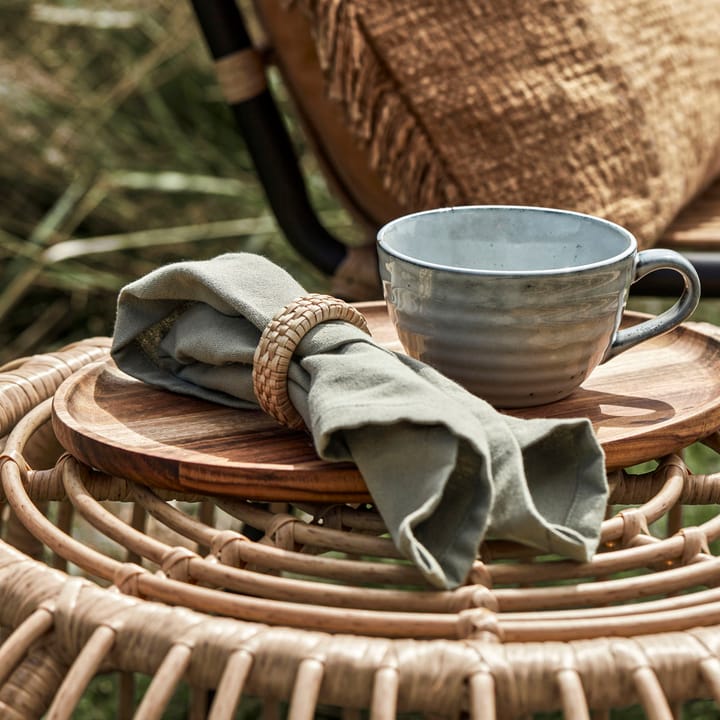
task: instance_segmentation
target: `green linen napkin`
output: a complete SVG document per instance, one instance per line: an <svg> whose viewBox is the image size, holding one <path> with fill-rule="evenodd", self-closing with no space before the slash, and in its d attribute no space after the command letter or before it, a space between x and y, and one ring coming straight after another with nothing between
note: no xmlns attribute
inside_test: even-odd
<svg viewBox="0 0 720 720"><path fill-rule="evenodd" d="M512 540L581 561L590 559L596 548L607 495L603 453L588 420L521 420L503 415L427 365L379 346L367 334L345 322L331 321L313 328L300 343L289 369L289 396L311 431L318 455L330 461L353 460L360 470L378 510L400 551L417 565L431 585L452 588L464 582L484 537ZM126 373L166 389L241 408L257 408L251 378L253 354L262 330L281 307L306 293L284 270L262 257L249 254L226 254L211 260L182 262L162 267L125 287L120 293L112 350L117 365Z"/></svg>

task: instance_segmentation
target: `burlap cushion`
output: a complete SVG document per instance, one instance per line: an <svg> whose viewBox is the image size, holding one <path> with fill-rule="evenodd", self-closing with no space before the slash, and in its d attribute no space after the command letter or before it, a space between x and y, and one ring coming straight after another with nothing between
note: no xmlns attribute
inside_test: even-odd
<svg viewBox="0 0 720 720"><path fill-rule="evenodd" d="M504 0L296 0L311 19L330 98L341 105L349 127L368 152L371 165L398 203L409 210L466 203L531 204L575 209L607 217L630 228L644 245L652 244L683 205L713 178L720 164L720 2L700 0Z"/></svg>

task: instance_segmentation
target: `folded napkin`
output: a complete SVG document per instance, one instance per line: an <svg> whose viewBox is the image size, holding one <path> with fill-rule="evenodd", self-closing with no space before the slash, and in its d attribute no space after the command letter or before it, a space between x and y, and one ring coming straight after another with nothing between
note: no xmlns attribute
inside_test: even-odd
<svg viewBox="0 0 720 720"><path fill-rule="evenodd" d="M313 328L302 340L290 364L288 388L290 399L303 417L322 459L355 462L398 549L416 564L431 585L452 588L464 581L485 537L517 541L546 552L587 561L596 549L607 493L603 453L588 420L521 420L503 415L427 365L379 346L367 334L347 323L331 320ZM162 267L125 287L120 294L112 350L117 365L126 373L166 389L241 408L257 408L252 385L252 359L262 331L281 307L307 293L287 272L262 257L249 254L227 254L208 261L182 262Z"/></svg>

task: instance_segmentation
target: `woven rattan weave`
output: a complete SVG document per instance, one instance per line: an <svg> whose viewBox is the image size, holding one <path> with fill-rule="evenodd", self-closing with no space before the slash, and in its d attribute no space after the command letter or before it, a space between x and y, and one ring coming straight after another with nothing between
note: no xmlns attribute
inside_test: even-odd
<svg viewBox="0 0 720 720"><path fill-rule="evenodd" d="M258 343L253 360L253 388L260 406L282 424L295 429L305 428L303 419L290 401L287 388L288 380L287 376L291 358L305 335L314 327L326 321L341 320L352 324L365 332L369 332L367 323L363 315L351 305L329 295L311 293L292 302L282 308L265 328Z"/></svg>
<svg viewBox="0 0 720 720"><path fill-rule="evenodd" d="M517 717L558 708L571 718L603 717L609 708L640 703L650 718L671 718L679 703L694 698L720 698L720 561L711 549L720 532L720 516L695 526L693 506L720 502L720 474L693 475L679 456L669 456L645 474L611 473L611 504L602 531L602 551L586 565L538 556L508 543L486 542L467 585L445 593L426 588L413 568L400 560L371 505L271 505L161 491L97 472L62 452L50 430L51 397L61 381L86 363L107 357L107 341L100 339L0 368L0 459L4 524L0 555L0 714L1 718L70 718L89 681L98 673L119 672L119 718L160 718L176 685L186 683L194 690L189 717L232 718L245 697L262 698L267 718L286 707L292 720L312 717L319 708L354 718L365 707L373 718L388 718L403 710L455 717L466 711L472 718ZM137 708L132 703L132 680L138 672L153 678ZM720 444L716 435L705 439L708 446Z"/></svg>

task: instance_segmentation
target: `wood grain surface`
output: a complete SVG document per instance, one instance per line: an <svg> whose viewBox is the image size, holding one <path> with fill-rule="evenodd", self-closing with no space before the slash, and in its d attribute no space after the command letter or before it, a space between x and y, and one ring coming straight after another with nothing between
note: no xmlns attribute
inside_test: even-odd
<svg viewBox="0 0 720 720"><path fill-rule="evenodd" d="M359 502L370 499L358 470L351 463L329 463L318 459L308 433L287 430L261 411L238 410L153 388L120 372L110 360L88 366L69 378L56 393L53 408L53 424L61 444L80 460L103 471L154 486L264 500ZM553 404L511 412L517 417L590 418L604 449L608 470L626 467L673 452L720 427L720 343L709 334L683 326L666 335L644 343L597 368L584 385L569 398ZM358 303L376 340L393 349L401 349L383 303ZM640 317L628 312L626 322L635 322Z"/></svg>

